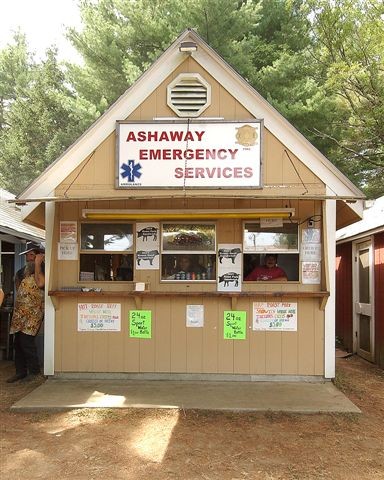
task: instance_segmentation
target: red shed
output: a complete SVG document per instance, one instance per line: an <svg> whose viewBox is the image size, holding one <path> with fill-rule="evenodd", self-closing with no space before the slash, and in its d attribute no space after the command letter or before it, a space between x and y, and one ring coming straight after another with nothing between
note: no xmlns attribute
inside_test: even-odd
<svg viewBox="0 0 384 480"><path fill-rule="evenodd" d="M338 231L336 237L337 241L336 252L336 335L342 344L348 351L356 353L366 359L384 368L384 196L368 203L362 220Z"/></svg>

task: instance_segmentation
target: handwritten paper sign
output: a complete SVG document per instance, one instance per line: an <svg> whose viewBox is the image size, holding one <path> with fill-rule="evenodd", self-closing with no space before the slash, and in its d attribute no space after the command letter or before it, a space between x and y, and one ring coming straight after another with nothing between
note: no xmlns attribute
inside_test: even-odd
<svg viewBox="0 0 384 480"><path fill-rule="evenodd" d="M301 246L301 260L304 261L310 261L310 262L314 261L316 262L321 260L321 244L319 243L307 243L309 244L302 243Z"/></svg>
<svg viewBox="0 0 384 480"><path fill-rule="evenodd" d="M224 311L224 339L246 339L246 311Z"/></svg>
<svg viewBox="0 0 384 480"><path fill-rule="evenodd" d="M130 326L129 331L130 337L135 338L151 338L151 323L152 312L147 310L131 310L129 313L129 320Z"/></svg>
<svg viewBox="0 0 384 480"><path fill-rule="evenodd" d="M204 305L187 305L186 308L186 326L189 327L203 327L204 325Z"/></svg>
<svg viewBox="0 0 384 480"><path fill-rule="evenodd" d="M305 284L320 284L321 270L320 266L320 262L302 262L302 283Z"/></svg>
<svg viewBox="0 0 384 480"><path fill-rule="evenodd" d="M77 243L77 222L75 221L60 221L60 243Z"/></svg>
<svg viewBox="0 0 384 480"><path fill-rule="evenodd" d="M93 303L80 303L78 306L78 331L121 331L121 304L115 304L109 303L105 304Z"/></svg>
<svg viewBox="0 0 384 480"><path fill-rule="evenodd" d="M260 218L260 228L274 228L283 227L283 219L281 218L262 218L264 217Z"/></svg>
<svg viewBox="0 0 384 480"><path fill-rule="evenodd" d="M58 246L58 260L78 260L78 244L72 243L59 243Z"/></svg>
<svg viewBox="0 0 384 480"><path fill-rule="evenodd" d="M297 331L297 303L287 302L253 302L253 330L276 331Z"/></svg>

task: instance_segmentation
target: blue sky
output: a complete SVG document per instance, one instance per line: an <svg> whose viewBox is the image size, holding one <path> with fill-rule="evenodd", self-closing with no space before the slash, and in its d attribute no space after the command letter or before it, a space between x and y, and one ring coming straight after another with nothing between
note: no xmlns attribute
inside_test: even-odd
<svg viewBox="0 0 384 480"><path fill-rule="evenodd" d="M39 58L44 55L44 50L54 43L59 49L59 58L79 62L79 58L70 44L65 38L65 27L71 26L79 29L81 24L79 10L77 6L77 0L0 0L0 49L4 48L11 40L13 33L19 27L27 36L27 40L31 50L35 52Z"/></svg>

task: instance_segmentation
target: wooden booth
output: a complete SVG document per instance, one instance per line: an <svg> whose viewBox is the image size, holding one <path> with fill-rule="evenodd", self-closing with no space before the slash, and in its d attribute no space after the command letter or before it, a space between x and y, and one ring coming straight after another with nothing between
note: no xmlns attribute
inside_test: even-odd
<svg viewBox="0 0 384 480"><path fill-rule="evenodd" d="M114 105L20 196L26 221L46 228L46 257L45 375L89 374L146 378L260 379L277 378L330 378L334 376L335 317L334 312L335 229L360 219L362 193L194 32L187 29ZM282 272L268 280L256 275L272 255Z"/></svg>

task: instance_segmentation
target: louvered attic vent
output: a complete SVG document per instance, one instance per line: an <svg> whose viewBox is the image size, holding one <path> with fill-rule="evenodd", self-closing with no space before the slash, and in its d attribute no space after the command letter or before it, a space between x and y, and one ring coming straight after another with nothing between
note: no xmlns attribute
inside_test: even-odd
<svg viewBox="0 0 384 480"><path fill-rule="evenodd" d="M186 74L181 74L167 86L167 105L180 117L197 117L210 105L211 99L211 87L199 74L195 73L193 74L190 73Z"/></svg>

